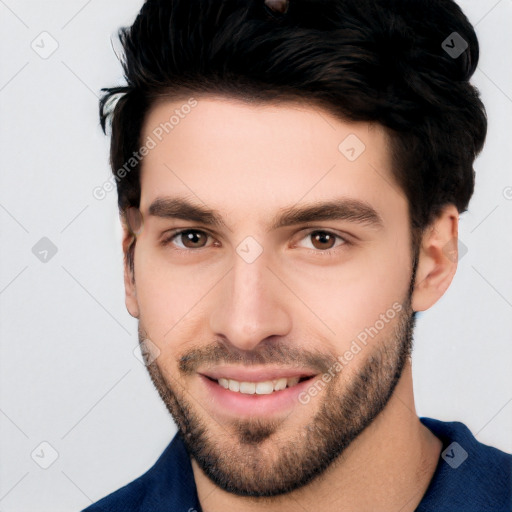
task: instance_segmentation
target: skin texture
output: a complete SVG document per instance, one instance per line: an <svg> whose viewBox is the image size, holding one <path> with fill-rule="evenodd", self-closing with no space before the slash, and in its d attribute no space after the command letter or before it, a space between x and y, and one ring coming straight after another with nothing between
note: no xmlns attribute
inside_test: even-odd
<svg viewBox="0 0 512 512"><path fill-rule="evenodd" d="M131 315L139 319L139 340L149 339L155 360L147 366L154 384L182 432L190 454L199 497L203 510L297 510L298 502L307 510L374 510L414 510L425 492L439 458L441 442L419 422L414 406L410 354L412 339L411 312L428 309L443 295L455 274L457 257L447 257L446 245L457 237L458 211L448 204L422 237L417 268L413 267L407 199L393 179L384 129L367 123L347 123L314 106L295 103L251 105L227 98L209 96L197 98L198 104L145 157L142 165L140 215L125 228L124 247L125 254L135 238L134 273L125 265L126 306ZM212 404L200 374L221 364L245 368L304 368L320 377L330 368L335 377L306 403L297 402L281 412L235 415L227 408ZM380 226L345 220L323 220L271 229L275 216L287 208L341 199L358 200L374 208L382 222ZM196 221L163 217L149 213L151 204L165 197L184 198L197 205L217 211L226 225L208 226ZM141 141L187 100L162 102L152 108L145 122ZM377 333L337 372L331 366L351 348L351 343L369 326L377 326ZM337 147L351 133L366 145L363 153L351 162ZM263 251L250 263L236 251L252 237ZM177 229L193 229L196 237L172 236ZM325 238L325 231L343 238ZM314 237L321 229L324 237Z"/></svg>

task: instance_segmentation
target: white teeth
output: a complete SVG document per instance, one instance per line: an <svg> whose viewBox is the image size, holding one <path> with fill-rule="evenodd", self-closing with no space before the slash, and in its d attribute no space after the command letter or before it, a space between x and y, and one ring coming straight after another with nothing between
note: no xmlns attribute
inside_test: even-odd
<svg viewBox="0 0 512 512"><path fill-rule="evenodd" d="M240 383L237 381L230 379L229 382L229 388L231 391L235 391L238 392L240 389Z"/></svg>
<svg viewBox="0 0 512 512"><path fill-rule="evenodd" d="M285 378L281 378L274 381L274 390L277 391L285 389L287 385L287 380L289 380Z"/></svg>
<svg viewBox="0 0 512 512"><path fill-rule="evenodd" d="M254 394L256 389L256 383L252 382L241 382L240 385L240 392L246 394Z"/></svg>
<svg viewBox="0 0 512 512"><path fill-rule="evenodd" d="M292 377L294 378L287 379L287 383L288 387L291 387L297 384L299 381L300 380L299 377Z"/></svg>
<svg viewBox="0 0 512 512"><path fill-rule="evenodd" d="M255 387L255 390L256 394L271 394L274 390L274 386L272 382L273 381L267 381L263 382L258 382Z"/></svg>
<svg viewBox="0 0 512 512"><path fill-rule="evenodd" d="M239 392L243 394L270 394L276 391L284 390L287 387L291 387L297 384L301 378L297 377L293 377L291 378L281 378L273 380L258 382L237 381L232 379L220 378L218 380L219 385L224 388L235 392Z"/></svg>

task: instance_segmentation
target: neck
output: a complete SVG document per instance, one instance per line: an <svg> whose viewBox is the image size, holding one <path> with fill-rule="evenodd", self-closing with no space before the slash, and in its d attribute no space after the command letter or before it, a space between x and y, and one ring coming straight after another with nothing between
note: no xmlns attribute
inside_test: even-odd
<svg viewBox="0 0 512 512"><path fill-rule="evenodd" d="M246 498L227 493L208 479L192 458L192 466L200 503L204 512L219 512L227 510L237 510L241 512L287 512L296 511L299 503L304 510L347 511L364 511L368 510L414 512L426 491L434 473L440 455L442 443L420 422L415 410L413 393L411 364L409 359L391 398L385 408L363 432L354 440L328 469L308 485L285 495L272 498Z"/></svg>

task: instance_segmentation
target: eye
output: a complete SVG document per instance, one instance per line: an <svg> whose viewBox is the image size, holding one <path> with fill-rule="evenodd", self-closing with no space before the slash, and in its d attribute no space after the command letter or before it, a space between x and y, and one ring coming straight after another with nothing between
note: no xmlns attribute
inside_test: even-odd
<svg viewBox="0 0 512 512"><path fill-rule="evenodd" d="M163 244L174 243L180 250L195 249L199 249L206 247L206 243L210 235L203 231L195 229L187 229L171 233L170 235L163 240Z"/></svg>
<svg viewBox="0 0 512 512"><path fill-rule="evenodd" d="M341 236L326 230L315 230L308 233L303 239L310 241L310 245L305 247L313 250L315 252L321 252L330 253L332 249L340 246L349 243L346 239ZM336 245L337 240L340 242Z"/></svg>
<svg viewBox="0 0 512 512"><path fill-rule="evenodd" d="M305 245L297 245L304 247L314 253L324 255L330 255L336 252L336 248L343 245L350 245L350 241L342 236L327 230L316 229L303 236L301 240L306 240L310 243ZM190 228L171 232L161 242L164 246L170 244L174 245L178 251L186 251L197 250L208 247L208 239L212 238L210 234L202 230Z"/></svg>

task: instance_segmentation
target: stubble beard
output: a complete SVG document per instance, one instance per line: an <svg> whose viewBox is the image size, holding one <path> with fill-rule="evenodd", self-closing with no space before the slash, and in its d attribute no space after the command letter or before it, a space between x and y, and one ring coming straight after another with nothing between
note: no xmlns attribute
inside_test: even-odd
<svg viewBox="0 0 512 512"><path fill-rule="evenodd" d="M348 382L335 378L307 405L298 404L294 409L320 403L312 419L294 432L283 431L281 427L284 420L255 419L235 420L223 425L208 415L177 379L159 367L156 360L147 366L152 381L173 418L189 453L197 462L202 471L218 486L227 492L246 497L272 497L288 493L305 485L324 472L344 451L351 442L368 426L385 407L390 399L412 350L412 337L415 320L411 307L411 293L397 317L390 335L367 346L361 351L366 361ZM144 338L139 327L140 342Z"/></svg>

